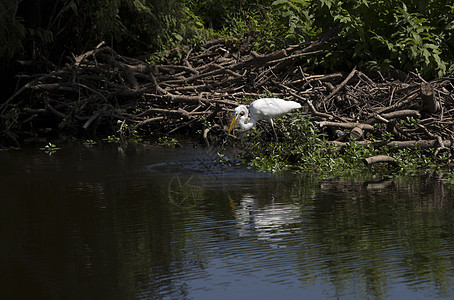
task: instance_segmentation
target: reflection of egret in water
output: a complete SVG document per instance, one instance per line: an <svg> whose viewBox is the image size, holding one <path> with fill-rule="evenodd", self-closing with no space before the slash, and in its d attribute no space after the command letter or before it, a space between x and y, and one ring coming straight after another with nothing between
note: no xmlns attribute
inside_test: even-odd
<svg viewBox="0 0 454 300"><path fill-rule="evenodd" d="M277 244L283 240L287 236L297 231L298 225L301 221L301 212L300 207L294 204L289 204L274 202L274 198L270 204L259 207L257 199L252 194L245 194L241 200L237 208L236 206L234 212L237 223L238 231L240 236L257 236L258 240L271 242L273 246L278 246Z"/></svg>

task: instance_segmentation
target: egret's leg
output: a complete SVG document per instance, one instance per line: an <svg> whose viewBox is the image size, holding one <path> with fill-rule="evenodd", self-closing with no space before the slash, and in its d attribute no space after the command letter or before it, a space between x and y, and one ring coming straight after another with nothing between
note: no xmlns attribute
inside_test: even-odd
<svg viewBox="0 0 454 300"><path fill-rule="evenodd" d="M279 142L278 141L278 137L275 130L273 121L271 118L270 121L274 134L275 138L275 143Z"/></svg>

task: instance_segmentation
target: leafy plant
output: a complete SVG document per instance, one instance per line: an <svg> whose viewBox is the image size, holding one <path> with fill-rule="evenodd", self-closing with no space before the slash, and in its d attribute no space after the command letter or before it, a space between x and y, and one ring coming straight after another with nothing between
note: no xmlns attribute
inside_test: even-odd
<svg viewBox="0 0 454 300"><path fill-rule="evenodd" d="M83 143L88 146L93 146L97 144L97 142L93 140L89 139L88 139Z"/></svg>
<svg viewBox="0 0 454 300"><path fill-rule="evenodd" d="M395 58L401 67L405 70L411 70L416 67L417 71L426 75L433 75L435 71L437 76L442 76L446 74L447 68L447 62L441 59L442 50L442 35L435 32L436 28L429 25L429 20L425 18L419 13L410 13L404 2L402 6L397 8L393 14L394 18L391 24L396 30L396 32L387 36L380 35L373 32L375 36L373 38L378 41L387 48L391 55L391 58Z"/></svg>
<svg viewBox="0 0 454 300"><path fill-rule="evenodd" d="M314 21L314 16L311 12L312 1L298 0L277 0L272 3L272 6L275 12L279 12L279 21L285 26L286 30L284 38L289 41L298 42L305 41L309 35L313 35L314 29L313 25Z"/></svg>
<svg viewBox="0 0 454 300"><path fill-rule="evenodd" d="M61 148L58 147L54 144L50 142L47 145L39 149L50 155L54 154L57 151L61 149Z"/></svg>
<svg viewBox="0 0 454 300"><path fill-rule="evenodd" d="M120 137L113 135L108 135L110 136L106 136L108 137L102 140L109 142L107 143L119 143L121 141Z"/></svg>
<svg viewBox="0 0 454 300"><path fill-rule="evenodd" d="M413 175L423 170L427 172L436 172L443 175L442 177L449 182L454 177L454 173L450 169L450 151L446 150L435 152L435 149L424 150L417 147L400 149L392 146L386 146L378 147L370 145L363 145L355 141L349 141L340 149L326 139L324 134L318 130L309 119L294 113L291 117L285 116L275 120L276 127L280 138L279 142L273 144L273 135L262 122L256 129L249 132L246 138L241 139L242 147L244 151L241 156L244 164L262 171L273 172L285 170L290 170L307 174L317 174L321 176L335 177L339 176L344 177L370 176L377 173L382 176ZM365 166L364 159L376 155L387 155L393 157L397 162L396 166L391 168L386 164L376 164ZM395 137L391 134L382 134L378 139L392 142ZM417 120L413 118L406 118L405 123L412 127Z"/></svg>
<svg viewBox="0 0 454 300"><path fill-rule="evenodd" d="M137 143L142 141L142 137L139 134L137 130L132 127L131 127L126 123L124 121L117 132L122 142L133 142Z"/></svg>
<svg viewBox="0 0 454 300"><path fill-rule="evenodd" d="M179 143L177 139L164 136L165 137L160 137L158 140L159 144L162 146L171 148L175 148Z"/></svg>
<svg viewBox="0 0 454 300"><path fill-rule="evenodd" d="M128 143L130 142L137 143L142 141L142 138L138 132L138 131L124 122L122 122L119 129L116 132L116 134L107 136L107 138L103 139L109 143Z"/></svg>

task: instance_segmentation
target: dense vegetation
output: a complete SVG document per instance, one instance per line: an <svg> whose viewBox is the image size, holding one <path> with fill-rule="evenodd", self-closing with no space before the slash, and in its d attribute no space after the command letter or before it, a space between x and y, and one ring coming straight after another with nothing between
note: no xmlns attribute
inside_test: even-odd
<svg viewBox="0 0 454 300"><path fill-rule="evenodd" d="M450 151L444 151L434 154L435 148L424 150L417 147L401 148L390 146L392 143L382 147L375 147L371 145L365 145L353 140L347 143L340 149L338 145L329 141L328 136L315 125L310 118L303 117L298 113L291 116L278 119L276 125L286 142L272 143L273 134L268 130L254 130L250 132L240 141L243 152L242 156L250 167L269 172L288 170L304 174L319 174L331 177L337 176L354 178L359 177L381 175L381 176L412 175L424 173L438 178L453 185L454 179L450 163ZM364 163L365 159L378 155L388 155L395 160L395 164L381 163L369 165Z"/></svg>
<svg viewBox="0 0 454 300"><path fill-rule="evenodd" d="M10 1L2 0L0 4L0 39L7 42L0 45L3 68L14 60L41 62L40 67L64 63L67 56L91 49L103 40L123 55L139 55L149 52L166 50L186 44L190 45L215 36L232 36L238 39L249 34L254 41L249 45L253 49L260 49L264 52L282 48L289 44L305 42L314 39L327 30L339 24L344 24L342 37L329 45L331 52L312 65L327 69L350 68L353 64L366 68L384 69L395 68L405 71L418 71L427 77L442 76L453 72L454 22L454 5L449 1L422 0L416 1L382 0L344 1L330 0L316 1L294 0L259 1L253 0L230 0L221 2L210 0L113 0L106 1L83 0L39 0Z"/></svg>

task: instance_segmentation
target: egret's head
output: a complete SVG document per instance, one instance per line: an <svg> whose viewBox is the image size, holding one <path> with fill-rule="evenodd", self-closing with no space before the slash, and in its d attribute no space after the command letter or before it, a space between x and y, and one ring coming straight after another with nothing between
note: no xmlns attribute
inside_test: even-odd
<svg viewBox="0 0 454 300"><path fill-rule="evenodd" d="M248 110L246 106L244 105L239 105L239 106L235 108L234 113L234 115L237 115L242 116L248 113Z"/></svg>
<svg viewBox="0 0 454 300"><path fill-rule="evenodd" d="M245 105L241 105L237 107L236 107L234 111L234 115L229 128L228 133L229 135L232 130L234 125L238 118L240 118L240 120L243 116L247 117L248 113L247 107Z"/></svg>

